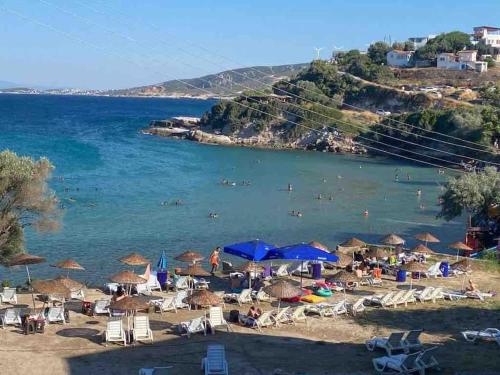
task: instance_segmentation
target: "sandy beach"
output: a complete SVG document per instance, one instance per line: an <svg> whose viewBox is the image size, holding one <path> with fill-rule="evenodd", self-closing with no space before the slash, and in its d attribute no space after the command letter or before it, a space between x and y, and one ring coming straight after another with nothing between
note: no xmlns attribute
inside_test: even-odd
<svg viewBox="0 0 500 375"><path fill-rule="evenodd" d="M171 366L169 374L199 374L201 361L205 354L208 343L222 343L225 347L231 374L261 375L268 374L306 374L310 375L343 374L373 374L371 359L385 355L383 351L368 352L364 341L374 336L386 335L391 332L423 328L422 341L426 347L436 346L442 374L500 374L500 362L497 344L484 343L470 344L461 337L460 330L500 327L500 300L497 295L482 302L478 300L419 302L395 308L368 308L357 316L343 316L331 318L308 315L307 322L265 329L261 332L231 323L231 333L218 329L215 335L196 334L188 338L177 333L175 326L179 322L203 315L203 310L181 310L177 312L149 313L150 321L154 336L154 344L138 344L125 347L118 344L103 345L101 337L107 320L106 316L91 317L80 313L80 303L69 303L71 323L47 325L44 334L24 335L18 327L9 326L0 331L0 350L3 359L2 374L30 373L38 374L137 374L140 367ZM406 284L398 283L384 276L383 285L379 287L360 287L346 295L347 301L354 301L363 296L410 287ZM500 274L495 270L474 271L472 278L481 291L500 290ZM442 286L448 289L461 289L463 277L415 280L414 288L421 289L427 285ZM211 278L213 290L221 290L228 287L227 280L221 275ZM87 289L86 300L93 301L104 296L99 289ZM224 310L228 312L235 309L246 312L250 305L226 304ZM277 309L277 302L259 304L262 310ZM20 294L19 303L30 304L32 295ZM328 301L338 301L344 298L343 293L336 293ZM313 280L305 279L305 284L311 284ZM164 291L154 295L165 295Z"/></svg>

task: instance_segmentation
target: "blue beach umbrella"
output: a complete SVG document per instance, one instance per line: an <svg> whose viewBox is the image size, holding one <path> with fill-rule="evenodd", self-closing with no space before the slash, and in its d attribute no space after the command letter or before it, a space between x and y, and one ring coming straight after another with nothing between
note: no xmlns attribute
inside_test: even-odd
<svg viewBox="0 0 500 375"><path fill-rule="evenodd" d="M338 258L337 256L320 249L314 247L308 244L304 243L295 244L287 246L270 250L266 258L270 260L272 259L293 260L300 260L302 265L304 260L311 261L322 261L337 262ZM302 271L301 273L301 286L302 288Z"/></svg>
<svg viewBox="0 0 500 375"><path fill-rule="evenodd" d="M165 250L163 250L161 255L159 259L157 264L157 268L160 270L166 270L168 266L167 256L166 255Z"/></svg>
<svg viewBox="0 0 500 375"><path fill-rule="evenodd" d="M243 242L230 245L224 247L224 252L228 254L234 255L251 261L260 261L264 259L268 254L272 250L276 247L272 245L260 240L254 240L252 241Z"/></svg>

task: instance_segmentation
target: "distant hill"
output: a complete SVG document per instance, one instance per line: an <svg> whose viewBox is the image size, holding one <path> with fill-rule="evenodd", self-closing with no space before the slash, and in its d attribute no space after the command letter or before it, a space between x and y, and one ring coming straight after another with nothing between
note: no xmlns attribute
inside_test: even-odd
<svg viewBox="0 0 500 375"><path fill-rule="evenodd" d="M4 81L0 80L0 89L11 88L15 87L19 87L20 85L16 83L7 81Z"/></svg>
<svg viewBox="0 0 500 375"><path fill-rule="evenodd" d="M110 95L135 96L195 96L199 97L222 96L236 96L237 93L248 90L246 87L253 89L263 89L266 84L272 84L281 79L293 76L310 64L304 63L302 64L297 64L273 66L258 66L227 71L192 79L181 79L188 84L173 80L152 85L120 90L113 90L103 93ZM211 95L202 90L209 91L216 95ZM256 82L256 80L264 82L265 83ZM204 90L196 89L200 88Z"/></svg>

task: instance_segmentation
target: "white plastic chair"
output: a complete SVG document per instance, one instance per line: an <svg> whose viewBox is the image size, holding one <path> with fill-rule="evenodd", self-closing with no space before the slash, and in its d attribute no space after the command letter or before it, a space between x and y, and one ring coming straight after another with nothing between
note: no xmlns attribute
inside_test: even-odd
<svg viewBox="0 0 500 375"><path fill-rule="evenodd" d="M71 291L71 292L70 296L72 300L73 299L84 301L85 299L85 295L83 289L79 289L81 290L77 290Z"/></svg>
<svg viewBox="0 0 500 375"><path fill-rule="evenodd" d="M133 335L134 341L151 341L153 344L153 333L150 327L149 318L147 315L142 315L140 316L134 316L133 323Z"/></svg>
<svg viewBox="0 0 500 375"><path fill-rule="evenodd" d="M289 264L283 264L278 267L274 269L273 270L274 275L280 277L289 276L289 272L288 271Z"/></svg>
<svg viewBox="0 0 500 375"><path fill-rule="evenodd" d="M104 314L109 315L110 313L109 307L110 303L110 301L108 300L102 299L100 300L96 300L94 305L93 314L94 316L100 314Z"/></svg>
<svg viewBox="0 0 500 375"><path fill-rule="evenodd" d="M228 365L225 356L225 350L223 345L214 344L208 345L207 352L207 356L202 359L201 370L204 371L205 375L228 375Z"/></svg>
<svg viewBox="0 0 500 375"><path fill-rule="evenodd" d="M162 298L160 302L156 302L154 303L157 310L161 313L168 311L172 311L177 312L177 310L175 302L175 295L171 295L173 296L169 296Z"/></svg>
<svg viewBox="0 0 500 375"><path fill-rule="evenodd" d="M179 323L179 327L180 326L182 330L186 331L187 337L190 338L191 334L202 332L206 335L206 326L205 317L203 316L201 317L195 318L188 321L183 322Z"/></svg>
<svg viewBox="0 0 500 375"><path fill-rule="evenodd" d="M14 288L4 288L2 293L0 293L0 304L8 303L13 304L17 304L17 298L16 289Z"/></svg>
<svg viewBox="0 0 500 375"><path fill-rule="evenodd" d="M255 294L255 298L258 303L260 302L267 301L267 302L271 301L271 298L267 293L266 294L262 288Z"/></svg>
<svg viewBox="0 0 500 375"><path fill-rule="evenodd" d="M123 342L124 346L126 346L126 338L125 331L123 327L123 322L120 317L120 319L115 319L111 318L107 323L106 331L104 332L104 336L105 346L109 342Z"/></svg>
<svg viewBox="0 0 500 375"><path fill-rule="evenodd" d="M2 326L3 329L7 325L20 325L21 323L20 310L16 308L9 308L0 313L0 318Z"/></svg>
<svg viewBox="0 0 500 375"><path fill-rule="evenodd" d="M64 315L64 307L50 307L47 314L47 321L50 323L62 322L64 324L66 323Z"/></svg>
<svg viewBox="0 0 500 375"><path fill-rule="evenodd" d="M215 334L215 328L218 327L222 327L220 326L226 327L226 328L228 332L230 331L230 327L226 320L224 319L223 312L222 308L219 306L214 306L216 307L211 307L209 308L207 321L209 323L211 332L213 334Z"/></svg>

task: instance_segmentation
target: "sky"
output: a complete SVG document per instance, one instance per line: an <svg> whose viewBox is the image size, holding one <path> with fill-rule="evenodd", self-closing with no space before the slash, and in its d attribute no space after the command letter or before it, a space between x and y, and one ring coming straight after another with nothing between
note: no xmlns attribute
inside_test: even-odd
<svg viewBox="0 0 500 375"><path fill-rule="evenodd" d="M481 25L500 26L500 0L350 0L310 0L306 1L288 0L217 0L0 0L0 80L46 87L70 87L100 89L133 87L174 79L196 77L224 70L253 65L275 65L306 62L313 59L316 47L322 47L321 58L328 58L334 48L351 49L366 49L369 43L379 40L403 41L410 37L457 30L471 33L473 27Z"/></svg>

